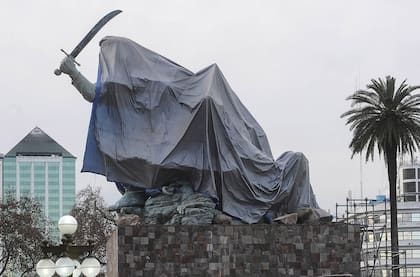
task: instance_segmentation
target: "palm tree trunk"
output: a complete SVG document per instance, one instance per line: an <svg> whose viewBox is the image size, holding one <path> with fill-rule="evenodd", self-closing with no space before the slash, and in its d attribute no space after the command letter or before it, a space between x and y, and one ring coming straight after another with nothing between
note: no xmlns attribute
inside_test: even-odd
<svg viewBox="0 0 420 277"><path fill-rule="evenodd" d="M397 144L389 146L386 150L387 152L386 154L389 184L390 193L390 197L391 229L391 240L392 262L392 277L400 277L399 266L399 256L398 233L397 210L397 195L396 190L397 168L397 155L396 157L397 149Z"/></svg>

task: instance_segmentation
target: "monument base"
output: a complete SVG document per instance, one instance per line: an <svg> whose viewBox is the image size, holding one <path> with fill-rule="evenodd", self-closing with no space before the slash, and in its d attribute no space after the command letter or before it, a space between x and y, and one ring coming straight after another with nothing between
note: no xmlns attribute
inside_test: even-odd
<svg viewBox="0 0 420 277"><path fill-rule="evenodd" d="M360 226L336 223L321 225L281 225L277 224L231 225L120 225L114 232L107 245L107 276L113 277L120 276L132 277L137 276L220 276L317 276L341 274L348 276L360 276Z"/></svg>

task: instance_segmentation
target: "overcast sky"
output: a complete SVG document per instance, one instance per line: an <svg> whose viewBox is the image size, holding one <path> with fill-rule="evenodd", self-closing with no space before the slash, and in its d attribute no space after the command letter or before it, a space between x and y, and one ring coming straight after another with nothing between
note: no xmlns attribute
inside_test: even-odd
<svg viewBox="0 0 420 277"><path fill-rule="evenodd" d="M350 189L354 197L360 197L362 180L364 198L387 192L388 181L383 160L377 159L374 163L362 164L362 172L358 155L352 161L348 145L352 136L340 115L350 108L350 103L344 99L358 88L364 88L371 78L394 76L399 82L406 78L410 85L420 85L420 32L418 27L420 2L412 1L243 1L192 0L188 1L58 1L54 0L10 1L0 0L2 15L0 19L0 124L1 128L0 153L6 153L37 125L77 157L77 172L81 169L91 107L71 85L68 76L56 76L52 73L63 57L60 47L70 52L101 16L112 10L120 8L123 12L107 24L77 58L82 73L94 83L98 64L99 40L106 35L125 36L195 72L213 63L217 63L237 95L261 125L267 134L275 157L288 150L303 152L309 160L312 185L321 207L335 213L335 202L344 203ZM109 204L120 198L112 183L107 183L103 177L87 173L77 173L77 190L89 184L102 186L104 195Z"/></svg>

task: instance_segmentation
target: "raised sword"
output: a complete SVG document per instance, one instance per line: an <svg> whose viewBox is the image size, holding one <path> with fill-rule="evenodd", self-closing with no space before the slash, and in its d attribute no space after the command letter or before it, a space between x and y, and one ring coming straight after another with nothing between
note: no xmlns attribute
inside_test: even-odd
<svg viewBox="0 0 420 277"><path fill-rule="evenodd" d="M69 54L64 50L62 48L61 50L66 56L72 59L74 63L80 66L80 64L76 62L76 60L75 59L84 48L92 39L103 26L114 17L123 11L119 10L115 10L110 12L101 18L95 25L85 36ZM58 76L63 72L59 69L54 69L54 74Z"/></svg>

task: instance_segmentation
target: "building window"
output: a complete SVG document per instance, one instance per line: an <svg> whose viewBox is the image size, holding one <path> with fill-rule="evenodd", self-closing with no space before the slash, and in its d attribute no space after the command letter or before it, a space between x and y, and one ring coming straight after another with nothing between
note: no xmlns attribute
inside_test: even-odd
<svg viewBox="0 0 420 277"><path fill-rule="evenodd" d="M382 276L385 277L391 276L392 274L390 270L382 270Z"/></svg>
<svg viewBox="0 0 420 277"><path fill-rule="evenodd" d="M418 213L413 213L412 216L412 222L420 222L420 214Z"/></svg>
<svg viewBox="0 0 420 277"><path fill-rule="evenodd" d="M404 197L404 201L416 201L416 183L414 182L405 182L403 185Z"/></svg>
<svg viewBox="0 0 420 277"><path fill-rule="evenodd" d="M412 238L412 232L406 232L402 231L404 232L399 232L398 236L399 240L411 240Z"/></svg>
<svg viewBox="0 0 420 277"><path fill-rule="evenodd" d="M408 213L403 213L402 216L402 222L411 222L412 220L412 214Z"/></svg>
<svg viewBox="0 0 420 277"><path fill-rule="evenodd" d="M414 276L419 276L420 274L420 268L414 268L412 269L413 275Z"/></svg>
<svg viewBox="0 0 420 277"><path fill-rule="evenodd" d="M403 178L404 180L411 179L416 179L416 174L414 173L416 173L414 168L405 168L407 169L403 169Z"/></svg>
<svg viewBox="0 0 420 277"><path fill-rule="evenodd" d="M420 240L420 232L418 231L413 231L412 234L412 239L415 240Z"/></svg>
<svg viewBox="0 0 420 277"><path fill-rule="evenodd" d="M420 258L420 250L418 249L415 249L411 250L411 256L409 257L407 255L407 258L416 258Z"/></svg>
<svg viewBox="0 0 420 277"><path fill-rule="evenodd" d="M400 271L403 277L404 276L413 276L413 272L412 268L401 268ZM392 276L391 274L388 276Z"/></svg>
<svg viewBox="0 0 420 277"><path fill-rule="evenodd" d="M382 215L381 214L379 223L385 223L386 217L385 215Z"/></svg>

